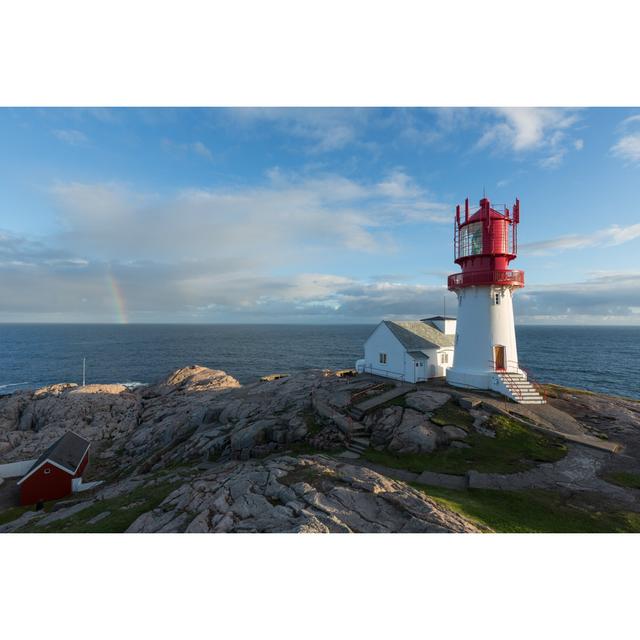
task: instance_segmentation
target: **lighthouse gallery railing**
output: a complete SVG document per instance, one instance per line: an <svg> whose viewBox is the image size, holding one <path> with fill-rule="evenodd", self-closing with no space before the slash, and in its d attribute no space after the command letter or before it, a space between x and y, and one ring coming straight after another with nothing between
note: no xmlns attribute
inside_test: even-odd
<svg viewBox="0 0 640 640"><path fill-rule="evenodd" d="M488 271L464 272L453 274L448 277L448 289L454 289L460 287L475 285L497 285L524 286L524 272L520 270L486 270Z"/></svg>

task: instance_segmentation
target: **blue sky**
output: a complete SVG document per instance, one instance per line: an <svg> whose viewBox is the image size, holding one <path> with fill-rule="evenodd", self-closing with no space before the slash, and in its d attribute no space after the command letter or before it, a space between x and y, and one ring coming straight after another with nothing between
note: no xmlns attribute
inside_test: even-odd
<svg viewBox="0 0 640 640"><path fill-rule="evenodd" d="M519 323L640 323L640 109L0 109L0 322L374 322L384 317L410 317L441 312L444 295L451 311L456 298L445 290L446 275L458 270L452 261L452 223L455 206L467 196L476 204L484 189L493 202L511 204L516 196L521 199L520 252L514 266L526 271L526 287L515 296Z"/></svg>

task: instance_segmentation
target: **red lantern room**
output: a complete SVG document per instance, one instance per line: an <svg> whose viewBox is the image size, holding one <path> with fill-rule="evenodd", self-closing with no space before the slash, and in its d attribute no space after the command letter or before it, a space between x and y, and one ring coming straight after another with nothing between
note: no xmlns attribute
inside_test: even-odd
<svg viewBox="0 0 640 640"><path fill-rule="evenodd" d="M454 229L454 260L462 269L462 273L450 275L448 279L448 289L453 290L465 287L489 285L519 287L524 286L524 271L509 269L509 262L515 258L517 253L517 226L519 222L519 200L516 200L511 213L506 206L492 205L486 197L480 200L480 207L473 215L469 216L469 202L468 197L465 202L464 220L461 220L460 204L456 208L456 213Z"/></svg>

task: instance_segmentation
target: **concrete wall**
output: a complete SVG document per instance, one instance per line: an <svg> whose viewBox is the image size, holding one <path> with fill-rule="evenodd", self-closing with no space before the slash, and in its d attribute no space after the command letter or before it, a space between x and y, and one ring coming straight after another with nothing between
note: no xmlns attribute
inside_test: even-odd
<svg viewBox="0 0 640 640"><path fill-rule="evenodd" d="M36 459L21 461L0 465L0 478L5 478L22 477L31 467L34 463Z"/></svg>
<svg viewBox="0 0 640 640"><path fill-rule="evenodd" d="M519 372L512 299L512 290L508 287L479 286L462 288L458 292L458 307L455 351L455 364L447 372L448 383L458 386L466 386L485 389L491 385L494 368L494 359L493 346L498 345L505 346L505 362L507 371ZM495 303L495 294L499 295L499 304Z"/></svg>

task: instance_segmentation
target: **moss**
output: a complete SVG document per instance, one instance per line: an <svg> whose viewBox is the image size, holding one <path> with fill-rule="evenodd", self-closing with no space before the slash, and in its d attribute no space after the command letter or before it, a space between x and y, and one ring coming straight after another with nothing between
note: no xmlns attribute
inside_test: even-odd
<svg viewBox="0 0 640 640"><path fill-rule="evenodd" d="M612 472L603 474L602 478L608 482L622 487L640 489L640 474L628 472Z"/></svg>
<svg viewBox="0 0 640 640"><path fill-rule="evenodd" d="M541 462L555 462L566 455L567 448L560 440L535 432L523 424L513 419L502 416L492 416L488 426L496 432L495 439L475 432L470 432L466 440L469 448L456 448L452 447L440 448L431 453L417 454L393 454L387 451L367 450L362 455L370 461L390 467L404 469L418 474L425 470L462 475L470 470L492 473L513 473L529 469Z"/></svg>
<svg viewBox="0 0 640 640"><path fill-rule="evenodd" d="M468 430L472 427L474 418L470 413L456 404L453 400L450 400L436 410L431 418L432 422L440 426L453 425Z"/></svg>
<svg viewBox="0 0 640 640"><path fill-rule="evenodd" d="M628 512L598 511L582 508L570 502L567 496L557 492L536 490L506 491L483 489L457 490L413 484L414 486L439 503L475 522L482 530L509 533L533 533L537 532L560 533L577 533L640 532L640 514Z"/></svg>

